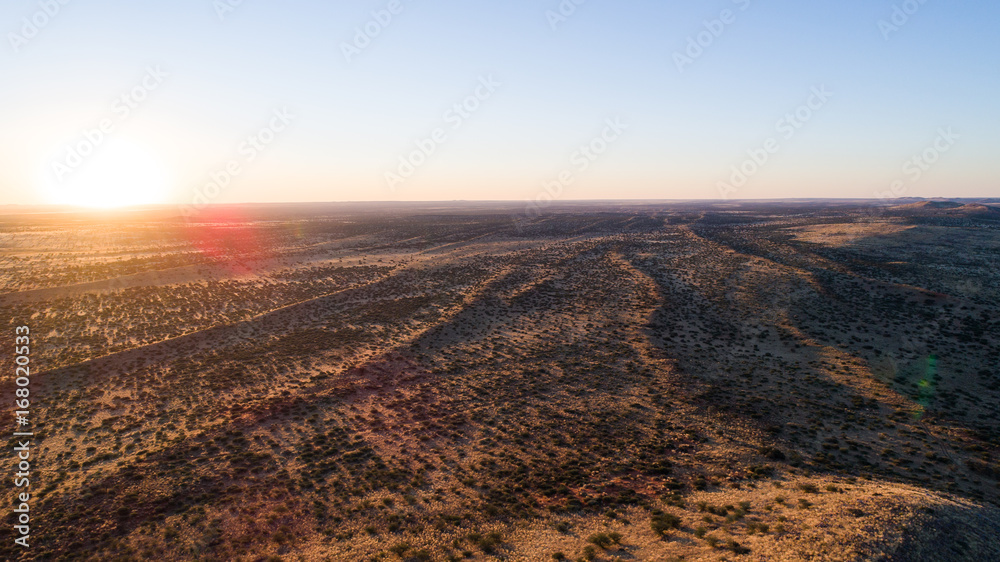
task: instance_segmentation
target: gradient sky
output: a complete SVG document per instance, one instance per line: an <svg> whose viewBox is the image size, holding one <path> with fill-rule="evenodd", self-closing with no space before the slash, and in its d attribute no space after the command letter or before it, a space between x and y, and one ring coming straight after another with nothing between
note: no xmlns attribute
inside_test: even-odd
<svg viewBox="0 0 1000 562"><path fill-rule="evenodd" d="M560 0L398 0L402 10L349 62L343 50L389 1L244 0L221 18L217 7L227 0L175 0L171 2L8 0L0 4L0 70L0 204L146 202L190 204L231 161L240 171L206 200L216 203L281 201L535 199L547 189L560 199L681 198L871 197L891 189L904 196L1000 196L1000 33L1000 4L994 1L782 0L646 1L564 0L576 10L554 26L550 12L559 13ZM107 118L114 126L88 157L57 181L54 163L67 163L67 150ZM392 183L386 173L400 174L400 162L437 131L444 137L404 181ZM142 84L148 67L167 73L134 109L125 117L117 100ZM491 78L498 86L460 124L446 112ZM808 101L814 88L832 92L790 136L779 122ZM732 172L769 143L773 153L737 187ZM284 128L251 161L246 139L274 123ZM676 59L701 32L706 47L679 71ZM733 13L716 38L706 30L726 9ZM579 149L592 143L606 151L590 160ZM287 126L271 117L283 107L293 117ZM38 16L47 2L60 7L52 17ZM907 162L924 151L934 164ZM34 34L23 18L44 22ZM626 126L620 134L607 127L616 120Z"/></svg>

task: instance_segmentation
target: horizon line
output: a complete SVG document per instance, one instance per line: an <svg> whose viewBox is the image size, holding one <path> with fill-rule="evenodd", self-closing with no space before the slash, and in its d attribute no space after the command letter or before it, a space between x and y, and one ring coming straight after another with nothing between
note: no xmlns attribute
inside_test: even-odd
<svg viewBox="0 0 1000 562"><path fill-rule="evenodd" d="M605 199L572 199L547 201L547 206L554 206L570 204L626 203L710 203L714 204L768 202L868 202L885 203L903 201L971 201L994 203L1000 203L1000 196L932 196L928 197L912 196L901 196L892 198L864 197L811 197L707 199L686 198L666 199L643 198ZM396 201L374 200L281 201L256 201L225 203L208 203L201 210L212 208L216 209L246 206L363 204L378 205L407 204L452 204L459 203L482 204L494 203L499 204L531 204L532 200L522 199L452 199L448 200L400 200ZM39 209L53 209L95 212L111 212L178 208L190 205L182 203L162 203L103 208L50 203L38 204L0 203L0 208Z"/></svg>

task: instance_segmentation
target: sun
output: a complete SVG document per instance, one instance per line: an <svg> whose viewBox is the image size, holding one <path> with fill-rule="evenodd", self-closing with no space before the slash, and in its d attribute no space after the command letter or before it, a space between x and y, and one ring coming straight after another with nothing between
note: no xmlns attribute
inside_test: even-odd
<svg viewBox="0 0 1000 562"><path fill-rule="evenodd" d="M140 205L165 203L168 195L170 181L163 165L150 150L125 138L110 138L92 149L86 156L81 156L68 146L46 166L44 184L46 188L49 202L57 204L107 209Z"/></svg>

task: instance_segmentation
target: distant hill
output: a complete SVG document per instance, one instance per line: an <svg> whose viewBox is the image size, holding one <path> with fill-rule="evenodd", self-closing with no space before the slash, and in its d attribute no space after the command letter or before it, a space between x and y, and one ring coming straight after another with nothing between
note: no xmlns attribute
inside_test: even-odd
<svg viewBox="0 0 1000 562"><path fill-rule="evenodd" d="M895 206L890 208L890 212L902 216L931 216L954 217L985 218L989 220L1000 220L1000 208L980 203L966 203L950 200L929 200Z"/></svg>
<svg viewBox="0 0 1000 562"><path fill-rule="evenodd" d="M931 201L922 201L898 206L901 209L912 209L916 210L933 209L952 209L962 207L962 203L948 200L944 201L936 200Z"/></svg>

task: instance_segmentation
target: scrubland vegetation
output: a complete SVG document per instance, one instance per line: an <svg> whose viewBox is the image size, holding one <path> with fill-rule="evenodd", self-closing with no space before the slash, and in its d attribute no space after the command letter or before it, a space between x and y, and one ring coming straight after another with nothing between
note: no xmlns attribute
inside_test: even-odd
<svg viewBox="0 0 1000 562"><path fill-rule="evenodd" d="M447 208L377 213L335 207L198 222L146 217L60 221L51 217L10 219L0 227L4 245L0 308L11 326L0 335L9 350L15 324L31 326L37 474L31 553L3 542L3 559L166 560L983 560L1000 558L1000 363L1000 225L995 208L911 207L882 210L810 203L711 207L694 205L569 208L527 220L515 210Z"/></svg>

